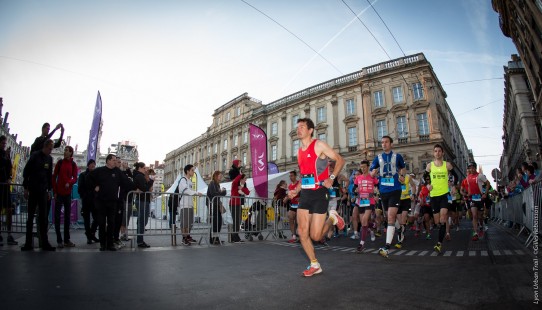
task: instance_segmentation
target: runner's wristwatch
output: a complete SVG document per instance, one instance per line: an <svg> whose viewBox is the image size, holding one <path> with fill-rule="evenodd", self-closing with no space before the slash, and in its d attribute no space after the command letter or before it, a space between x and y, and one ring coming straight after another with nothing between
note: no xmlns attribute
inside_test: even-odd
<svg viewBox="0 0 542 310"><path fill-rule="evenodd" d="M336 178L334 174L330 174L332 175L329 175L329 179L334 180Z"/></svg>

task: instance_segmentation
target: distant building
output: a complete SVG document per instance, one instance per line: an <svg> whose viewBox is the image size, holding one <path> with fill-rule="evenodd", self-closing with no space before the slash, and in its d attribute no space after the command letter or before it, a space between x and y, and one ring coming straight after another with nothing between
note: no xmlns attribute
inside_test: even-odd
<svg viewBox="0 0 542 310"><path fill-rule="evenodd" d="M155 161L155 163L150 165L149 167L155 171L155 178L153 186L153 192L160 192L163 184L164 178L164 170L165 166L162 162L160 165L158 161Z"/></svg>
<svg viewBox="0 0 542 310"><path fill-rule="evenodd" d="M265 105L245 93L217 108L213 114L213 123L205 132L191 141L167 153L165 160L164 183L170 185L186 164L197 163L204 178L208 182L214 170L220 170L226 175L234 159L240 159L246 173L251 174L251 163L248 132L249 122L258 125L268 134L268 161L276 164L281 171L297 170L297 152L300 145L296 132L296 123L299 118L310 117L315 123L314 137L325 141L346 159L346 173L358 168L362 159L373 159L381 150L381 137L389 134L394 140L394 151L404 155L408 172L420 173L433 158L433 147L437 142L443 146L447 160L455 164L460 175L465 173L467 163L472 157L457 123L446 101L446 94L432 67L423 54L419 53L370 66L359 71L336 78L305 89Z"/></svg>
<svg viewBox="0 0 542 310"><path fill-rule="evenodd" d="M520 167L522 162L528 162L537 161L537 153L539 153L537 127L534 125L539 122L537 114L533 111L531 103L532 93L529 87L525 68L520 58L516 55L512 55L512 60L508 62L508 66L504 66L505 86L505 98L503 120L503 152L499 166L503 177L502 181L506 184L514 179L516 175L515 169Z"/></svg>
<svg viewBox="0 0 542 310"><path fill-rule="evenodd" d="M17 142L18 134L11 134L9 124L8 122L9 112L6 112L2 118L3 99L4 98L0 97L0 135L6 136L7 140L6 150L10 150L10 156L12 163L12 165L16 166L16 170L14 174L12 174L12 178L11 182L14 184L22 184L23 180L23 175L22 177L23 170L28 160L30 151L30 147L23 146L21 141ZM16 187L16 190L22 190L22 188Z"/></svg>
<svg viewBox="0 0 542 310"><path fill-rule="evenodd" d="M492 0L492 5L494 10L499 13L499 22L501 30L505 36L511 38L514 43L519 54L524 72L522 74L525 84L522 88L528 90L529 95L522 99L522 106L526 104L528 108L534 111L536 119L534 123L536 137L538 145L537 149L533 154L542 154L542 129L541 125L542 117L542 10L542 0L516 0L512 1L504 0ZM510 68L510 61L508 69L515 70L514 65ZM516 99L505 98L505 100L510 100L514 101ZM513 138L509 134L507 138ZM531 149L530 146L524 150ZM542 159L539 155L538 160ZM510 84L505 86L509 88Z"/></svg>

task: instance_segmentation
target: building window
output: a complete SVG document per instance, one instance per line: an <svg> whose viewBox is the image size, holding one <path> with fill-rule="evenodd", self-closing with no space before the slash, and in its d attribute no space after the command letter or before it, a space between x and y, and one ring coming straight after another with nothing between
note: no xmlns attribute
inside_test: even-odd
<svg viewBox="0 0 542 310"><path fill-rule="evenodd" d="M277 145L272 145L271 148L271 160L276 161L277 159Z"/></svg>
<svg viewBox="0 0 542 310"><path fill-rule="evenodd" d="M355 104L353 99L348 99L346 102L346 116L355 115L356 111L355 110Z"/></svg>
<svg viewBox="0 0 542 310"><path fill-rule="evenodd" d="M393 100L394 104L401 103L403 102L403 96L402 87L400 86L396 87L394 87L392 88Z"/></svg>
<svg viewBox="0 0 542 310"><path fill-rule="evenodd" d="M224 171L228 168L227 165L227 161L226 157L223 157L222 164L222 168L223 166L222 170Z"/></svg>
<svg viewBox="0 0 542 310"><path fill-rule="evenodd" d="M244 144L248 143L248 131L244 132L243 133L243 143L246 143Z"/></svg>
<svg viewBox="0 0 542 310"><path fill-rule="evenodd" d="M429 135L429 129L427 113L419 113L421 114L417 114L418 128L418 134L421 136Z"/></svg>
<svg viewBox="0 0 542 310"><path fill-rule="evenodd" d="M242 160L241 165L244 165L247 161L247 154L248 153L244 152L242 154Z"/></svg>
<svg viewBox="0 0 542 310"><path fill-rule="evenodd" d="M274 122L271 125L271 134L272 136L276 136L278 133L278 123Z"/></svg>
<svg viewBox="0 0 542 310"><path fill-rule="evenodd" d="M223 148L225 150L227 150L228 146L228 140L226 139L224 139Z"/></svg>
<svg viewBox="0 0 542 310"><path fill-rule="evenodd" d="M297 122L299 118L299 115L295 115L293 116L292 117L292 128L297 128Z"/></svg>
<svg viewBox="0 0 542 310"><path fill-rule="evenodd" d="M397 130L398 138L405 138L408 136L408 132L407 125L406 116L400 116L398 117L397 118Z"/></svg>
<svg viewBox="0 0 542 310"><path fill-rule="evenodd" d="M297 157L298 153L299 145L299 140L297 139L292 141L292 157Z"/></svg>
<svg viewBox="0 0 542 310"><path fill-rule="evenodd" d="M236 134L233 138L234 144L234 146L237 146L238 144L238 137Z"/></svg>
<svg viewBox="0 0 542 310"><path fill-rule="evenodd" d="M422 84L418 82L418 83L413 84L413 92L414 100L418 100L423 99L424 96Z"/></svg>
<svg viewBox="0 0 542 310"><path fill-rule="evenodd" d="M217 142L214 147L214 153L216 154L218 151L218 142Z"/></svg>
<svg viewBox="0 0 542 310"><path fill-rule="evenodd" d="M357 132L356 127L350 127L347 129L348 135L348 145L349 147L356 146L358 145L357 134Z"/></svg>
<svg viewBox="0 0 542 310"><path fill-rule="evenodd" d="M240 116L241 112L241 108L239 107L237 107L236 110L236 115L239 116Z"/></svg>
<svg viewBox="0 0 542 310"><path fill-rule="evenodd" d="M384 136L388 134L387 132L387 128L386 121L384 120L378 120L377 122L376 120L377 134L377 139L379 142L382 138Z"/></svg>
<svg viewBox="0 0 542 310"><path fill-rule="evenodd" d="M208 156L212 155L211 154L211 145L208 145Z"/></svg>
<svg viewBox="0 0 542 310"><path fill-rule="evenodd" d="M384 101L383 92L381 91L375 91L373 95L374 95L374 102L375 108L379 108L384 106Z"/></svg>
<svg viewBox="0 0 542 310"><path fill-rule="evenodd" d="M318 135L318 139L322 141L326 142L326 135L325 133L321 133L319 134Z"/></svg>
<svg viewBox="0 0 542 310"><path fill-rule="evenodd" d="M213 162L213 169L214 171L218 170L217 167L217 162L215 159Z"/></svg>
<svg viewBox="0 0 542 310"><path fill-rule="evenodd" d="M229 121L230 119L230 112L227 112L226 117L226 121Z"/></svg>
<svg viewBox="0 0 542 310"><path fill-rule="evenodd" d="M324 107L320 107L318 108L317 109L317 123L325 122L326 120L326 108Z"/></svg>
<svg viewBox="0 0 542 310"><path fill-rule="evenodd" d="M217 120L217 125L220 125L221 121L221 117L218 117Z"/></svg>

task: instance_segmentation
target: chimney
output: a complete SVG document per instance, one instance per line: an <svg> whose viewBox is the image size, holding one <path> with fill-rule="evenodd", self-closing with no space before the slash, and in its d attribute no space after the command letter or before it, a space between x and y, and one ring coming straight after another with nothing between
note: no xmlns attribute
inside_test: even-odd
<svg viewBox="0 0 542 310"><path fill-rule="evenodd" d="M155 161L155 165L153 166L158 167L159 163L156 159Z"/></svg>
<svg viewBox="0 0 542 310"><path fill-rule="evenodd" d="M7 129L8 124L7 123L9 115L9 112L6 112L5 115L4 120L2 126L3 124L3 127Z"/></svg>

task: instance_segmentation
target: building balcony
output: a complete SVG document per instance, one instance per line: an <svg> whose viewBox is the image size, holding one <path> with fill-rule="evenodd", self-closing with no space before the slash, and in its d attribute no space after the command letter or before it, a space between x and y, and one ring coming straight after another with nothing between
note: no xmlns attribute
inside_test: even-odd
<svg viewBox="0 0 542 310"><path fill-rule="evenodd" d="M399 138L398 141L399 144L407 144L408 142L408 138L404 137L406 138Z"/></svg>
<svg viewBox="0 0 542 310"><path fill-rule="evenodd" d="M422 142L429 142L430 138L429 140L429 135L419 135L419 141Z"/></svg>

